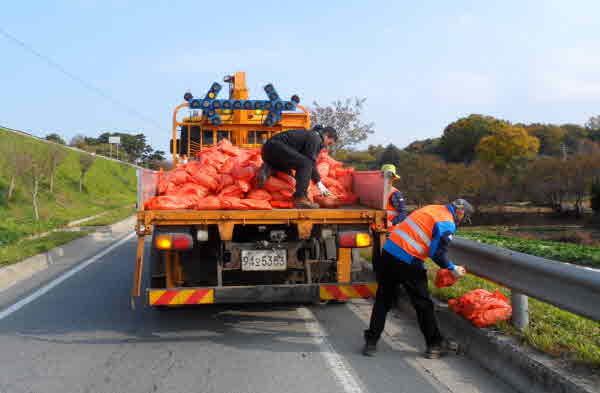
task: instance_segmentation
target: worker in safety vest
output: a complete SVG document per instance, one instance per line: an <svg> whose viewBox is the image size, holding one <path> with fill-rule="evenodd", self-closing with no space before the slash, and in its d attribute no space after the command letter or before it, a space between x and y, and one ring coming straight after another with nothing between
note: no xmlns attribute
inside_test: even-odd
<svg viewBox="0 0 600 393"><path fill-rule="evenodd" d="M390 191L386 198L387 228L389 229L393 226L397 225L405 219L407 215L403 194L397 189L392 186ZM399 180L400 178L397 173L395 165L390 164L386 164L382 166L381 171L385 173L387 172L391 174L393 180Z"/></svg>
<svg viewBox="0 0 600 393"><path fill-rule="evenodd" d="M459 224L474 212L473 207L463 199L458 199L447 205L429 205L415 211L399 224L392 228L389 239L384 243L383 249L378 261L377 277L378 287L370 321L370 328L364 332L365 344L363 355L374 356L376 351L376 345L384 329L387 313L394 304L398 296L397 288L400 283L405 289L416 312L420 329L425 338L426 346L425 356L432 359L438 358L448 351L457 349L457 344L443 337L440 332L434 312L434 306L429 294L425 263L429 257L442 268L449 269L457 278L465 275L465 270L462 266L456 265L446 256L447 249Z"/></svg>

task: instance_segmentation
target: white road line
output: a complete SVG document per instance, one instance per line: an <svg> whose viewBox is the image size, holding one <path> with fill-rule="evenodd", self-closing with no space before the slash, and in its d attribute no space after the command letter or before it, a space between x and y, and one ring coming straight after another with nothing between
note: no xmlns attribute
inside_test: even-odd
<svg viewBox="0 0 600 393"><path fill-rule="evenodd" d="M327 335L312 312L307 307L302 307L298 309L299 314L305 319L306 326L308 331L313 338L315 342L320 348L322 354L339 384L342 386L345 393L364 393L365 391L361 385L358 378L354 376L354 374L349 365L345 363L341 355L337 353L331 344L327 339Z"/></svg>
<svg viewBox="0 0 600 393"><path fill-rule="evenodd" d="M10 315L49 291L88 266L132 238L135 234L134 231L100 253L79 264L72 269L37 290L6 309L0 312L0 320L1 320Z"/></svg>

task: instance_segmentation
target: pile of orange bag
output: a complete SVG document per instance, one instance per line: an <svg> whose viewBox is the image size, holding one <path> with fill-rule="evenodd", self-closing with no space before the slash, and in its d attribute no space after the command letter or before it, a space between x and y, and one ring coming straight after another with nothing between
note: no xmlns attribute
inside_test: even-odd
<svg viewBox="0 0 600 393"><path fill-rule="evenodd" d="M157 195L145 203L145 210L179 210L183 209L206 210L269 210L275 208L294 208L292 201L296 183L294 177L284 173L278 172L267 180L263 189L258 189L255 176L262 164L261 149L242 149L232 145L230 141L224 139L214 146L198 153L195 161L179 165L171 171L160 171L157 186ZM327 198L317 198L318 202L329 199L335 199L335 205L347 205L357 203L358 197L351 193L353 168L344 168L343 164L331 158L325 149L318 156L317 167L323 183L334 195ZM309 199L313 201L320 194L315 184L311 182L308 192Z"/></svg>
<svg viewBox="0 0 600 393"><path fill-rule="evenodd" d="M449 307L455 312L461 314L475 325L479 327L485 327L493 325L501 321L510 319L512 315L512 308L508 299L501 293L497 290L492 293L482 289L477 289L467 293L458 299L450 299L448 302Z"/></svg>

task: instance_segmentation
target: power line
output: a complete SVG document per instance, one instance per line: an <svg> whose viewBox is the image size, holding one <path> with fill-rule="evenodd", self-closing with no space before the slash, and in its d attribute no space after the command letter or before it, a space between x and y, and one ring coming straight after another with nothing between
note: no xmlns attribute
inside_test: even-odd
<svg viewBox="0 0 600 393"><path fill-rule="evenodd" d="M127 112L132 116L149 123L162 130L164 127L154 120L145 116L145 115L133 108L121 102L109 94L78 76L67 70L65 67L39 52L29 45L10 34L0 27L0 34L9 40L37 57L53 68L57 70L71 79L77 82L87 89L92 91L104 98L108 100L116 106Z"/></svg>

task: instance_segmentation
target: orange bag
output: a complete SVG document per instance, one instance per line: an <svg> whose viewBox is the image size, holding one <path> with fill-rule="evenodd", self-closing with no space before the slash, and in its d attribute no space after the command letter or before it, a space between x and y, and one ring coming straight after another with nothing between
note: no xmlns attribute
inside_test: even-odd
<svg viewBox="0 0 600 393"><path fill-rule="evenodd" d="M284 190L292 191L292 189L289 184L289 183L277 177L269 177L265 183L265 189L270 192L275 192L279 191Z"/></svg>
<svg viewBox="0 0 600 393"><path fill-rule="evenodd" d="M205 187L211 191L216 191L219 187L219 183L216 178L202 172L197 172L191 177L192 181L200 185Z"/></svg>
<svg viewBox="0 0 600 393"><path fill-rule="evenodd" d="M314 197L314 200L320 207L330 209L338 208L341 204L340 200L338 198L330 196L328 197L323 196L319 195Z"/></svg>
<svg viewBox="0 0 600 393"><path fill-rule="evenodd" d="M286 173L282 172L276 172L276 177L286 182L291 188L295 189L296 185L296 179L292 176L291 176Z"/></svg>
<svg viewBox="0 0 600 393"><path fill-rule="evenodd" d="M239 180L236 180L235 185L237 185L241 190L241 191L245 193L249 191L251 187L250 188L250 184L246 181L242 180L237 179Z"/></svg>
<svg viewBox="0 0 600 393"><path fill-rule="evenodd" d="M195 195L200 198L203 198L207 196L209 192L208 189L200 185L193 183L186 183L188 184L185 184L178 190L178 194L191 194Z"/></svg>
<svg viewBox="0 0 600 393"><path fill-rule="evenodd" d="M330 165L324 162L317 164L317 170L321 178L325 178L329 176L330 170Z"/></svg>
<svg viewBox="0 0 600 393"><path fill-rule="evenodd" d="M219 177L219 189L235 184L235 181L231 175L225 174L221 174Z"/></svg>
<svg viewBox="0 0 600 393"><path fill-rule="evenodd" d="M237 147L232 145L230 141L226 139L222 139L222 140L218 142L217 146L222 152L231 156L239 156L243 153L241 149Z"/></svg>
<svg viewBox="0 0 600 393"><path fill-rule="evenodd" d="M436 287L441 288L451 286L457 282L458 280L450 270L446 269L439 269L436 275L435 282Z"/></svg>
<svg viewBox="0 0 600 393"><path fill-rule="evenodd" d="M145 207L146 210L179 210L188 209L190 206L190 200L187 198L183 198L176 196L158 196L152 198L146 202Z"/></svg>
<svg viewBox="0 0 600 393"><path fill-rule="evenodd" d="M224 209L233 210L245 210L246 208L241 199L237 197L229 196L223 196L225 197L220 197L221 202Z"/></svg>
<svg viewBox="0 0 600 393"><path fill-rule="evenodd" d="M455 312L460 314L477 326L484 327L492 325L500 321L509 319L513 313L508 298L497 290L493 293L482 289L477 289L463 295L458 299L452 299L448 301L449 307Z"/></svg>
<svg viewBox="0 0 600 393"><path fill-rule="evenodd" d="M246 199L241 199L242 203L247 209L254 210L272 210L272 207L268 200Z"/></svg>
<svg viewBox="0 0 600 393"><path fill-rule="evenodd" d="M244 167L242 167L238 165L232 169L231 174L235 179L238 179L245 180L249 182L254 178L257 171L257 168L248 166Z"/></svg>
<svg viewBox="0 0 600 393"><path fill-rule="evenodd" d="M197 210L219 210L222 208L222 204L220 200L215 196L208 196L204 198L197 201L194 207Z"/></svg>
<svg viewBox="0 0 600 393"><path fill-rule="evenodd" d="M273 208L286 209L291 209L295 206L294 205L292 202L284 201L277 201L273 200L269 202Z"/></svg>
<svg viewBox="0 0 600 393"><path fill-rule="evenodd" d="M272 195L268 192L264 190L260 189L253 189L255 190L251 190L247 195L247 198L250 199L261 200L265 200L269 201L272 200Z"/></svg>
<svg viewBox="0 0 600 393"><path fill-rule="evenodd" d="M292 197L291 196L287 196L282 193L277 191L278 192L272 192L271 195L273 201L291 201Z"/></svg>
<svg viewBox="0 0 600 393"><path fill-rule="evenodd" d="M214 167L210 166L204 165L199 161L191 161L183 166L188 173L192 177L197 173L202 173L207 174L213 177L217 177L217 171Z"/></svg>
<svg viewBox="0 0 600 393"><path fill-rule="evenodd" d="M219 173L226 174L230 174L234 168L235 167L239 164L239 160L238 157L231 157L221 166L219 168Z"/></svg>
<svg viewBox="0 0 600 393"><path fill-rule="evenodd" d="M174 169L171 173L171 182L177 185L181 185L186 183L190 181L191 179L185 168L182 167Z"/></svg>
<svg viewBox="0 0 600 393"><path fill-rule="evenodd" d="M236 184L225 187L219 194L219 198L229 197L242 198L243 196L243 192L239 185Z"/></svg>

